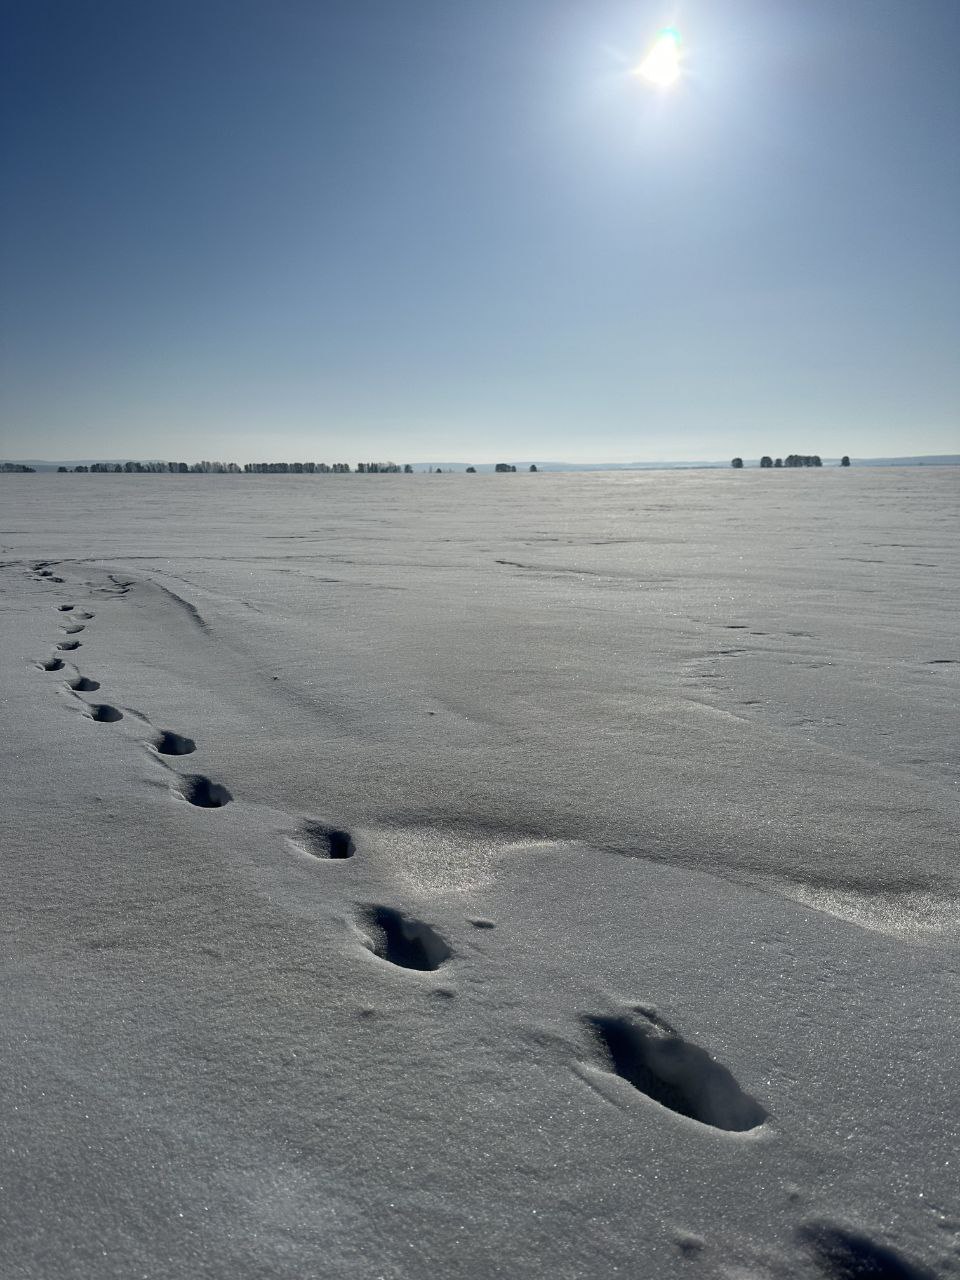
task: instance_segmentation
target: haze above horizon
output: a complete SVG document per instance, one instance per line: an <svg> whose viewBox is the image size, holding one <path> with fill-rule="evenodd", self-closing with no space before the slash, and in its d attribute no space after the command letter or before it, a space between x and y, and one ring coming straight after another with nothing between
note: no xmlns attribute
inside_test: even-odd
<svg viewBox="0 0 960 1280"><path fill-rule="evenodd" d="M960 82L954 72L960 9L952 0L857 0L841 9L826 0L691 0L685 4L518 0L510 4L330 0L320 6L260 0L39 5L17 0L6 6L0 96L4 133L0 254L0 452L4 457L325 458L461 456L688 461L798 449L831 457L956 453L960 436L960 175L952 143L960 124ZM654 84L634 73L664 27L678 32L678 75Z"/></svg>

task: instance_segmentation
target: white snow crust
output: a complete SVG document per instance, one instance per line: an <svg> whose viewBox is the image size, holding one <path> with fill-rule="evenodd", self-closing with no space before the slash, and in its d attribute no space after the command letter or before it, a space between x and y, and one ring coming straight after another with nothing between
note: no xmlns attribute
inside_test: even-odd
<svg viewBox="0 0 960 1280"><path fill-rule="evenodd" d="M958 839L960 640L960 469L398 476L0 476L0 705L2 720L0 1276L14 1280L232 1280L691 1277L739 1279L960 1276L960 865Z"/></svg>

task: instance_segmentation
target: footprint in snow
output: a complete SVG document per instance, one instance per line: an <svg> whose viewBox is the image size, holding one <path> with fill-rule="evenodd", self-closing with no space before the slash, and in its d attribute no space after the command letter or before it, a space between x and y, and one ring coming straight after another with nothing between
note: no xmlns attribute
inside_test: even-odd
<svg viewBox="0 0 960 1280"><path fill-rule="evenodd" d="M174 793L195 807L210 808L223 807L232 801L232 795L226 787L200 774L178 775L177 780L173 787Z"/></svg>
<svg viewBox="0 0 960 1280"><path fill-rule="evenodd" d="M123 719L123 713L117 708L109 704L85 704L86 713L90 719L102 723L114 723Z"/></svg>
<svg viewBox="0 0 960 1280"><path fill-rule="evenodd" d="M798 1231L798 1237L812 1252L822 1274L830 1280L868 1280L872 1276L878 1280L935 1280L932 1272L904 1259L888 1246L876 1242L867 1235L830 1222L814 1222L803 1225Z"/></svg>
<svg viewBox="0 0 960 1280"><path fill-rule="evenodd" d="M322 859L345 859L352 858L356 851L353 839L349 832L316 820L310 820L303 823L295 835L287 837L288 843L298 851Z"/></svg>
<svg viewBox="0 0 960 1280"><path fill-rule="evenodd" d="M85 630L85 625L78 623L73 623L61 626L61 630L67 635L77 634Z"/></svg>
<svg viewBox="0 0 960 1280"><path fill-rule="evenodd" d="M604 1072L620 1077L640 1092L666 1108L701 1124L729 1132L748 1132L764 1123L768 1114L761 1105L741 1088L730 1071L712 1058L704 1049L686 1040L668 1023L651 1010L637 1009L625 1016L587 1016L583 1020L591 1035Z"/></svg>
<svg viewBox="0 0 960 1280"><path fill-rule="evenodd" d="M58 643L57 648L62 651L72 651L81 647L81 642L76 640L66 640Z"/></svg>
<svg viewBox="0 0 960 1280"><path fill-rule="evenodd" d="M51 657L36 663L39 669L50 672L60 671L64 668L64 664L63 660L57 657Z"/></svg>
<svg viewBox="0 0 960 1280"><path fill-rule="evenodd" d="M168 730L160 730L152 740L151 745L158 754L179 756L191 754L196 750L196 743L190 738Z"/></svg>
<svg viewBox="0 0 960 1280"><path fill-rule="evenodd" d="M365 945L379 958L396 966L419 971L435 971L454 954L444 938L428 924L388 907L372 904L362 910L359 919Z"/></svg>
<svg viewBox="0 0 960 1280"><path fill-rule="evenodd" d="M78 674L67 681L69 687L76 692L96 692L100 687L100 683L93 679Z"/></svg>

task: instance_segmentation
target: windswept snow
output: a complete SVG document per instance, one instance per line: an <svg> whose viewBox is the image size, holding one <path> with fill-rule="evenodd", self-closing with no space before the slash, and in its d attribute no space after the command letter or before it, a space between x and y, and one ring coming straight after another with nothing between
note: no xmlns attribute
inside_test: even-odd
<svg viewBox="0 0 960 1280"><path fill-rule="evenodd" d="M960 1276L960 995L958 469L328 477L0 476L0 603L3 730L3 1141L0 1159L0 1272L18 1280L166 1278L709 1277L728 1280Z"/></svg>

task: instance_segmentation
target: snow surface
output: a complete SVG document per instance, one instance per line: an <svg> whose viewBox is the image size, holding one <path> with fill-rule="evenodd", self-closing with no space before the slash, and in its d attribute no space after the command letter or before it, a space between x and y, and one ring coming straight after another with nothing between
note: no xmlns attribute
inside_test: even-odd
<svg viewBox="0 0 960 1280"><path fill-rule="evenodd" d="M0 599L3 735L0 1272L5 1278L312 1277L914 1277L960 1275L958 734L960 470L398 476L0 476Z"/></svg>

